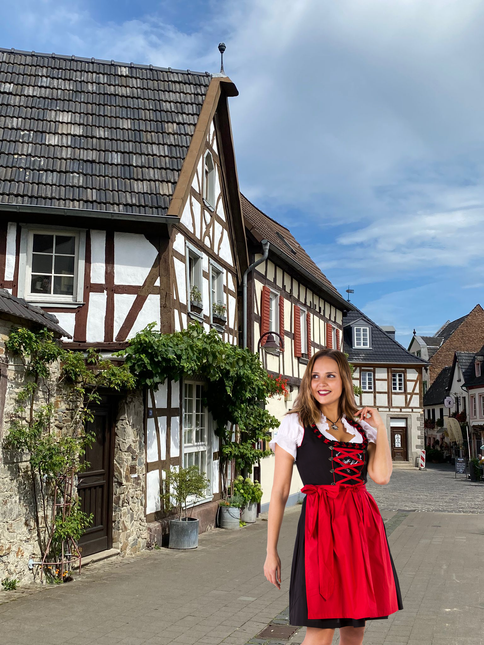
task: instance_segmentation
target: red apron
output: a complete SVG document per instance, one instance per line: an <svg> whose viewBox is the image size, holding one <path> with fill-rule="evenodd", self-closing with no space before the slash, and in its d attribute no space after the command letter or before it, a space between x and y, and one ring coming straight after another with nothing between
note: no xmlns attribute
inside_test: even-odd
<svg viewBox="0 0 484 645"><path fill-rule="evenodd" d="M338 483L331 485L305 485L301 491L307 495L305 514L305 570L308 619L344 618L359 619L383 617L398 611L397 593L383 520L374 499L367 491L364 483L353 484Z"/></svg>

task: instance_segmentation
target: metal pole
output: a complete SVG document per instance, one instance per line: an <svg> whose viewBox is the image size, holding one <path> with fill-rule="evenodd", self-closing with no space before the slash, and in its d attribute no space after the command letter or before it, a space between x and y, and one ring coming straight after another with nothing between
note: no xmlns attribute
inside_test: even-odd
<svg viewBox="0 0 484 645"><path fill-rule="evenodd" d="M263 249L263 256L258 260L249 266L247 270L243 273L243 282L242 286L243 294L243 348L247 348L247 279L248 273L252 271L256 267L267 259L270 245L269 241L264 239L261 242Z"/></svg>

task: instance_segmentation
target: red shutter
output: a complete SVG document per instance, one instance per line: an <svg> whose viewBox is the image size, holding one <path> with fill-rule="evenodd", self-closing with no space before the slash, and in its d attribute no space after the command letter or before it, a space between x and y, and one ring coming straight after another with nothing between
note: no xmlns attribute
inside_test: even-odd
<svg viewBox="0 0 484 645"><path fill-rule="evenodd" d="M326 326L326 341L327 348L333 349L332 342L332 326L328 323Z"/></svg>
<svg viewBox="0 0 484 645"><path fill-rule="evenodd" d="M307 355L308 359L310 358L312 353L311 338L311 316L309 312L308 311L306 315L307 333Z"/></svg>
<svg viewBox="0 0 484 645"><path fill-rule="evenodd" d="M283 352L284 350L284 298L281 296L279 296L279 333L281 337L281 348Z"/></svg>
<svg viewBox="0 0 484 645"><path fill-rule="evenodd" d="M301 340L300 317L300 307L296 305L294 307L294 354L297 358L301 356Z"/></svg>
<svg viewBox="0 0 484 645"><path fill-rule="evenodd" d="M341 342L341 333L340 329L337 328L336 331L336 337L337 349L340 351L342 351Z"/></svg>
<svg viewBox="0 0 484 645"><path fill-rule="evenodd" d="M266 286L262 286L261 311L261 319L260 336L269 331L270 305L270 289ZM261 345L264 345L267 340L267 335L261 340Z"/></svg>

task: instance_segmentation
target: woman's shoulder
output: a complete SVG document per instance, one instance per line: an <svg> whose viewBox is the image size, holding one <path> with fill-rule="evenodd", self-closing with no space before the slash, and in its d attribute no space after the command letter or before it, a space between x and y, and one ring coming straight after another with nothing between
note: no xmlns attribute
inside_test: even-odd
<svg viewBox="0 0 484 645"><path fill-rule="evenodd" d="M298 413L290 411L283 418L279 427L279 430L299 431L299 429L303 430L303 427L300 422Z"/></svg>

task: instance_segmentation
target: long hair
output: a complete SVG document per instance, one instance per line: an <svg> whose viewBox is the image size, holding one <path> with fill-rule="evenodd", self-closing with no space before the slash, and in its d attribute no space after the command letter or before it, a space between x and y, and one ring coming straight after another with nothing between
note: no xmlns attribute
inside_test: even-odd
<svg viewBox="0 0 484 645"><path fill-rule="evenodd" d="M313 355L309 361L303 376L298 396L290 413L298 413L301 425L304 427L314 424L319 423L321 419L321 410L318 403L312 393L311 384L314 365L319 358L326 357L333 359L337 363L342 381L342 392L339 402L339 416L345 416L350 419L353 419L358 409L355 403L351 369L345 354L342 352L332 349L323 349Z"/></svg>

